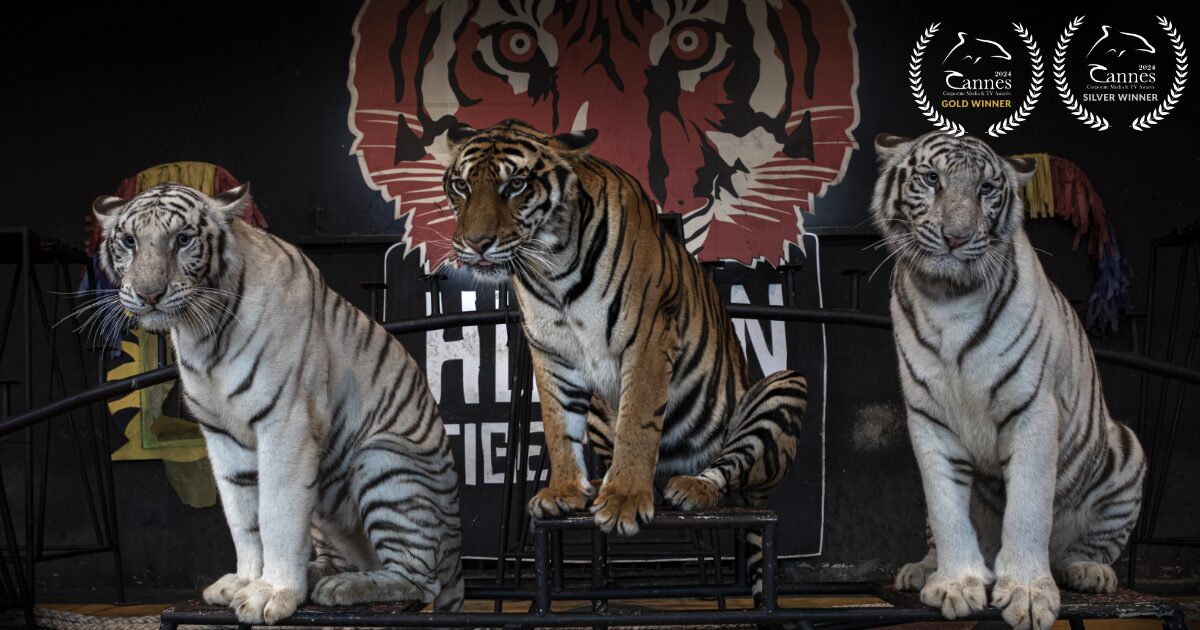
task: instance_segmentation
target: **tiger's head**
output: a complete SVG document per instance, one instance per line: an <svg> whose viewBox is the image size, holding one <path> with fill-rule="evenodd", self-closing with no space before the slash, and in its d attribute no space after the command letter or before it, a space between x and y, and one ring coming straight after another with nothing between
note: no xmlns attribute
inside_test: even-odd
<svg viewBox="0 0 1200 630"><path fill-rule="evenodd" d="M502 280L510 273L544 263L544 256L556 253L566 247L576 207L579 185L574 165L597 137L597 131L587 130L550 136L521 121L507 120L481 131L465 126L455 127L448 135L448 143L454 159L443 178L444 191L457 222L451 242L455 256L481 279Z"/></svg>
<svg viewBox="0 0 1200 630"><path fill-rule="evenodd" d="M148 189L129 200L108 196L97 198L93 204L93 211L103 230L104 239L98 251L101 267L118 288L117 293L105 305L116 313L122 309L135 318L137 326L152 331L164 331L179 325L202 328L213 321L210 312L222 303L227 292L220 288L237 263L230 226L250 204L249 184L244 184L212 198L181 184L166 183Z"/></svg>
<svg viewBox="0 0 1200 630"><path fill-rule="evenodd" d="M914 140L886 133L878 135L875 144L881 167L872 202L872 216L898 266L902 265L927 279L944 283L961 290L980 286L1004 264L1000 250L1009 247L1022 225L1024 209L1018 190L1033 174L1036 164L1030 159L999 156L983 142L973 137L954 137L941 132L930 132Z"/></svg>
<svg viewBox="0 0 1200 630"><path fill-rule="evenodd" d="M349 81L352 96L349 123L365 180L392 204L395 219L404 221L406 252L419 251L427 265L449 253L453 220L435 179L449 162L449 131L462 124L482 129L504 118L519 118L551 134L598 129L595 151L637 178L663 212L682 214L686 247L705 260L780 261L801 238L804 212L812 212L816 197L842 178L854 141L850 132L857 123L857 67L850 10L841 0L550 0L531 2L416 0L407 2L367 1L355 24L355 41Z"/></svg>

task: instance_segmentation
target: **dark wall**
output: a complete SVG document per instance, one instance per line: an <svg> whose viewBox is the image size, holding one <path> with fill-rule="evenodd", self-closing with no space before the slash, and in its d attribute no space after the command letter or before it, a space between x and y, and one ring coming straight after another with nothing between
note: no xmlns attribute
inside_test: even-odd
<svg viewBox="0 0 1200 630"><path fill-rule="evenodd" d="M5 196L0 205L0 225L21 225L74 242L82 242L82 224L92 198L112 192L119 180L154 164L185 159L220 163L238 177L250 180L274 233L293 241L316 232L396 234L391 205L367 188L349 151L347 69L356 3L244 3L191 11L168 2L115 9L91 6L16 16L4 45ZM793 565L809 579L882 578L923 551L922 495L904 428L891 339L885 332L830 328L825 554ZM1101 135L1072 119L1048 88L1029 122L992 143L1001 152L1048 152L1074 160L1088 173L1103 198L1134 273L1134 303L1144 305L1151 239L1198 217L1193 184L1200 172L1195 150L1196 87L1166 121L1146 133L1116 127ZM993 15L973 4L853 2L860 62L861 123L855 133L859 143L844 181L821 198L807 225L815 233L863 224L875 170L872 139L880 131L918 134L929 129L908 95L906 64L913 40L931 21L1022 19L1047 53L1062 27L1083 8L1044 3L1007 4ZM183 508L166 484L159 461L117 464L119 506L131 586L144 591L197 588L232 567L233 553L219 510ZM1087 297L1095 272L1085 253L1070 251L1071 230L1057 221L1036 221L1029 226L1050 275L1072 299ZM1200 474L1195 458L1200 426L1185 422L1180 432L1163 534L1195 532L1200 509L1192 489ZM884 258L867 237L824 237L822 267L827 306L850 304L848 269L874 269ZM335 288L365 307L366 295L355 283L380 277L381 250L312 249L312 254ZM39 582L57 595L108 587L108 560L83 559L44 565ZM55 471L61 502L50 506L52 532L62 540L86 540L88 533L70 496L70 477ZM1132 418L1136 412L1137 376L1127 371L1104 368L1106 391L1115 417ZM1168 578L1197 576L1197 555L1162 548L1144 558L1146 575ZM863 310L886 313L888 264L863 288ZM1087 3L1088 15L1122 18L1155 11L1149 4ZM0 445L12 497L19 445ZM0 365L0 378L15 378L19 372L11 344ZM1129 337L1121 333L1096 340L1099 345L1127 350ZM1196 23L1173 15L1186 38L1200 42ZM8 296L7 273L0 280L0 295Z"/></svg>

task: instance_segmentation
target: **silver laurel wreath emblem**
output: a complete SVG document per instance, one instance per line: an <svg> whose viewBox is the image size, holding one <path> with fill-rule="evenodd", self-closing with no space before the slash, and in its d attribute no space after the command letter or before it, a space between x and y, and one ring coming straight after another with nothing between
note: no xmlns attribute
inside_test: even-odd
<svg viewBox="0 0 1200 630"><path fill-rule="evenodd" d="M1052 63L1052 71L1056 88L1060 98L1071 114L1091 128L1102 131L1108 129L1110 125L1107 119L1088 110L1078 101L1067 83L1066 77L1065 60L1067 51L1070 41L1084 21L1084 16L1078 16L1068 24L1060 36L1055 47Z"/></svg>
<svg viewBox="0 0 1200 630"><path fill-rule="evenodd" d="M1025 45L1030 56L1032 68L1030 87L1022 104L1005 119L990 126L987 133L993 137L997 137L1013 130L1031 114L1039 99L1043 85L1044 71L1044 61L1039 47L1027 29L1021 23L1012 23L1018 36Z"/></svg>
<svg viewBox="0 0 1200 630"><path fill-rule="evenodd" d="M1180 99L1187 79L1187 53L1181 37L1171 22L1164 17L1158 15L1157 19L1159 24L1164 30L1174 50L1175 62L1175 75L1171 88L1166 97L1156 108L1149 113L1137 118L1130 124L1134 130L1142 131L1159 122L1168 115Z"/></svg>
<svg viewBox="0 0 1200 630"><path fill-rule="evenodd" d="M926 95L923 85L921 70L925 50L933 36L940 27L940 23L932 23L922 34L915 45L910 57L909 72L910 87L918 108L927 120L937 128L958 137L963 136L966 131L964 127L944 116L933 107Z"/></svg>

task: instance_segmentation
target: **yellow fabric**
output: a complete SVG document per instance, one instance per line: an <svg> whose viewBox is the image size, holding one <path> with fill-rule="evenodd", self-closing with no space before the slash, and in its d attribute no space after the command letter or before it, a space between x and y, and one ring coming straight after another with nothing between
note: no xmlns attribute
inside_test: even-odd
<svg viewBox="0 0 1200 630"><path fill-rule="evenodd" d="M151 187L168 182L175 182L194 188L207 195L214 195L217 167L210 163L185 161L159 165L144 170L137 175L137 192L142 192Z"/></svg>
<svg viewBox="0 0 1200 630"><path fill-rule="evenodd" d="M1022 188L1021 193L1031 218L1037 218L1054 217L1056 213L1050 162L1050 155L1043 153L1037 154L1022 154L1014 157L1029 158L1034 159L1036 166L1036 172Z"/></svg>
<svg viewBox="0 0 1200 630"><path fill-rule="evenodd" d="M181 440L180 444L156 448L146 448L143 431L149 420L157 426L185 424L194 427L194 424L180 419L165 417L150 418L148 414L161 407L143 405L144 398L155 395L154 388L166 388L157 395L163 397L172 385L163 384L128 394L108 404L110 413L115 414L125 409L133 408L137 411L123 432L129 441L112 454L113 461L149 460L158 459L176 462L191 462L207 457L206 449L202 440ZM122 351L137 359L140 355L156 365L157 342L154 334L136 329L133 333L137 341L123 340ZM135 360L113 367L108 373L109 381L129 377L148 370L147 360ZM141 352L148 348L150 352Z"/></svg>

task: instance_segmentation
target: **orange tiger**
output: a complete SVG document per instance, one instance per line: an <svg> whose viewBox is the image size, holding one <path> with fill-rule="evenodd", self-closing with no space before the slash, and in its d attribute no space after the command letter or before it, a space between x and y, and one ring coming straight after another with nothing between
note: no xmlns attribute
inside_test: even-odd
<svg viewBox="0 0 1200 630"><path fill-rule="evenodd" d="M531 516L549 517L590 508L600 529L631 536L655 514L655 481L665 482L661 498L678 509L699 510L721 505L761 505L794 463L801 420L807 405L806 379L791 371L779 371L752 385L730 318L710 277L684 247L660 227L656 209L638 181L622 169L586 152L598 134L592 130L549 136L520 121L506 120L484 131L458 126L446 135L454 159L444 176L444 189L458 223L452 242L456 258L481 280L512 281L529 341L541 402L551 473L549 483L528 502ZM584 457L585 437L610 465L598 489L588 479ZM757 571L758 549L751 556L752 571Z"/></svg>

